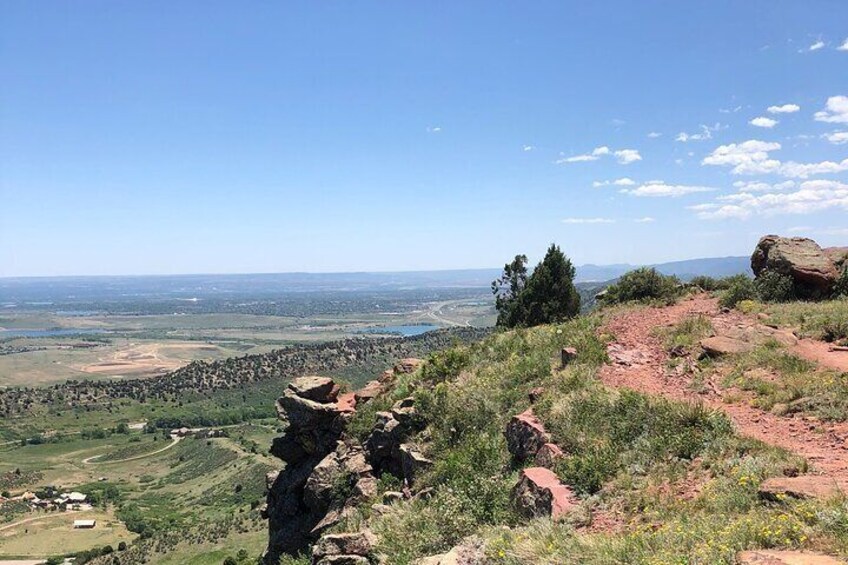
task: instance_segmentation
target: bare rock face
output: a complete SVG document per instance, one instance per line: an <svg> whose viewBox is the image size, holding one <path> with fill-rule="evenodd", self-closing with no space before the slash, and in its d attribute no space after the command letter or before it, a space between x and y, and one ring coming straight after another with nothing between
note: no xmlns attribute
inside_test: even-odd
<svg viewBox="0 0 848 565"><path fill-rule="evenodd" d="M576 499L570 488L560 482L557 476L548 469L540 467L533 467L522 470L519 481L512 491L512 501L517 511L528 519L543 517L549 517L555 520L562 518L566 513L576 505Z"/></svg>
<svg viewBox="0 0 848 565"><path fill-rule="evenodd" d="M367 532L332 534L325 535L313 546L312 561L313 565L365 565L370 563L368 557L371 553L374 543L373 535Z"/></svg>
<svg viewBox="0 0 848 565"><path fill-rule="evenodd" d="M780 500L784 498L805 499L826 499L831 498L839 494L838 485L831 479L813 475L803 475L794 477L776 477L768 479L761 484L758 490L760 497L770 500Z"/></svg>
<svg viewBox="0 0 848 565"><path fill-rule="evenodd" d="M411 483L416 472L430 465L429 461L410 446L405 446L404 442L409 435L421 429L422 423L411 397L397 402L392 408L390 412L377 412L377 422L365 443L365 449L368 461L374 468L375 472L379 475L386 472L405 479Z"/></svg>
<svg viewBox="0 0 848 565"><path fill-rule="evenodd" d="M339 386L327 377L303 377L292 381L277 402L277 414L288 424L284 434L273 441L271 452L287 463L282 471L267 474L268 494L263 514L269 519L269 542L264 559L265 563L276 563L283 553L294 554L303 550L319 536L321 532L339 520L343 510L334 499L336 486L346 479L354 486L370 476L371 469L361 448L343 441L343 432L356 406L355 393L339 394ZM362 488L367 489L367 481Z"/></svg>
<svg viewBox="0 0 848 565"><path fill-rule="evenodd" d="M551 438L538 418L533 413L531 408L524 412L513 417L507 425L505 433L508 449L514 458L520 462L533 458L543 445L550 442Z"/></svg>
<svg viewBox="0 0 848 565"><path fill-rule="evenodd" d="M741 552L737 557L737 562L741 565L844 565L844 561L835 558L821 553L807 552L787 550L755 550Z"/></svg>
<svg viewBox="0 0 848 565"><path fill-rule="evenodd" d="M534 460L536 466L552 469L556 462L558 460L565 456L560 447L553 443L546 443L536 453Z"/></svg>
<svg viewBox="0 0 848 565"><path fill-rule="evenodd" d="M815 241L807 238L786 238L773 235L767 235L760 239L751 258L752 269L756 277L767 270L790 276L794 280L796 291L803 297L822 297L828 295L838 278L839 273L832 257L836 257L837 251L830 254L824 252Z"/></svg>
<svg viewBox="0 0 848 565"><path fill-rule="evenodd" d="M822 249L826 256L833 262L837 269L840 272L848 268L848 247L830 247Z"/></svg>

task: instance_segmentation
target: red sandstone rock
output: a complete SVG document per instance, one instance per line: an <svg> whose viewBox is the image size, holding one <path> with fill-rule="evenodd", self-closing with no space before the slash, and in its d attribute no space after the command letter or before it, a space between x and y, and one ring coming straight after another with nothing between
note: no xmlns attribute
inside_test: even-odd
<svg viewBox="0 0 848 565"><path fill-rule="evenodd" d="M562 451L555 443L546 443L536 453L534 461L537 466L552 469L556 461L564 456Z"/></svg>
<svg viewBox="0 0 848 565"><path fill-rule="evenodd" d="M534 457L543 445L550 442L550 437L539 420L533 413L531 408L526 411L513 417L508 424L505 433L509 452L520 462Z"/></svg>
<svg viewBox="0 0 848 565"><path fill-rule="evenodd" d="M549 517L555 520L562 518L566 513L576 505L576 499L570 488L562 484L554 473L548 469L541 467L531 467L523 470L519 481L512 493L512 500L518 512L528 518Z"/></svg>

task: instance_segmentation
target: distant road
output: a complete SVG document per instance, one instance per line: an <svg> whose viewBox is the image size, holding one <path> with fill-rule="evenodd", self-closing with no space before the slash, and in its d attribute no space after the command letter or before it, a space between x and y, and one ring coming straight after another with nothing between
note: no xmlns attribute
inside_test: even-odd
<svg viewBox="0 0 848 565"><path fill-rule="evenodd" d="M448 326L457 327L470 327L470 321L465 321L461 323L444 317L442 311L446 307L452 305L459 304L463 301L449 301L447 302L442 302L433 304L427 315L434 320Z"/></svg>
<svg viewBox="0 0 848 565"><path fill-rule="evenodd" d="M105 464L120 463L138 460L153 456L163 452L175 446L183 438L179 437L175 437L170 444L156 451L120 460L96 461L94 460L104 455L102 454L86 458L81 462L84 464L96 464L100 463Z"/></svg>

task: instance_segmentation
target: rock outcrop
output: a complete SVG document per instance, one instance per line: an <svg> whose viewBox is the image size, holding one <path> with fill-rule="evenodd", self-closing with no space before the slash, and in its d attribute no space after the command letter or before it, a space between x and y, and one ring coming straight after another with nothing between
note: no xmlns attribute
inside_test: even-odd
<svg viewBox="0 0 848 565"><path fill-rule="evenodd" d="M333 482L340 473L347 460L337 452L347 452L340 445L341 434L352 411L349 402L339 402L338 387L331 379L324 377L303 377L292 381L277 402L278 416L289 424L284 434L273 441L271 452L287 463L283 471L267 476L271 483L264 512L269 521L269 543L265 558L265 563L276 563L283 553L296 553L316 539L330 504Z"/></svg>
<svg viewBox="0 0 848 565"><path fill-rule="evenodd" d="M814 240L798 237L786 238L768 234L760 239L751 258L751 267L756 277L765 271L771 271L790 276L794 283L795 291L800 297L809 298L827 297L841 273L834 260L842 257L840 250L825 252Z"/></svg>
<svg viewBox="0 0 848 565"><path fill-rule="evenodd" d="M533 413L531 408L524 412L513 417L507 425L505 433L508 449L512 456L519 462L533 459L538 451L546 444L551 441L550 435L545 430L542 424Z"/></svg>
<svg viewBox="0 0 848 565"><path fill-rule="evenodd" d="M576 498L570 488L560 482L557 476L551 470L541 467L532 467L523 470L519 481L512 491L512 501L515 508L520 514L529 519L544 517L549 517L555 520L560 519L576 505Z"/></svg>
<svg viewBox="0 0 848 565"><path fill-rule="evenodd" d="M741 552L737 557L737 562L741 565L844 565L844 561L821 553L803 551L783 550L753 550Z"/></svg>
<svg viewBox="0 0 848 565"><path fill-rule="evenodd" d="M373 535L367 532L360 532L356 533L330 534L324 536L313 546L312 555L312 565L368 565L374 542Z"/></svg>
<svg viewBox="0 0 848 565"><path fill-rule="evenodd" d="M788 498L801 499L828 499L838 495L840 491L837 484L831 479L813 475L803 475L795 477L776 477L768 479L761 484L758 491L760 496L765 499L777 501Z"/></svg>
<svg viewBox="0 0 848 565"><path fill-rule="evenodd" d="M282 555L302 552L348 512L352 506L377 496L377 476L386 471L404 479L407 486L432 464L423 452L406 439L423 427L411 397L397 402L389 412L377 412L377 420L365 445L346 435L345 430L357 407L383 393L397 375L415 371L423 361L411 358L403 360L377 380L369 382L362 390L342 394L338 385L331 378L312 376L292 380L277 402L278 415L287 425L282 436L272 440L271 453L287 463L282 471L269 473L266 478L268 493L263 515L269 520L269 542L263 562L267 564L277 563ZM363 539L325 536L316 546L313 562L323 565L369 563L366 555L350 548ZM331 549L343 543L348 544L342 549Z"/></svg>

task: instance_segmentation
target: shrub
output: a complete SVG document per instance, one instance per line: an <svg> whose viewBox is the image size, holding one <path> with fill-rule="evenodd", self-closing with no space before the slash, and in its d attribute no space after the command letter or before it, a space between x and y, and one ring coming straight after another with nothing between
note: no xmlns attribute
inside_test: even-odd
<svg viewBox="0 0 848 565"><path fill-rule="evenodd" d="M756 288L753 281L748 277L744 275L737 275L728 279L728 287L722 294L720 298L719 303L722 307L733 308L740 302L744 300L753 300L756 296Z"/></svg>
<svg viewBox="0 0 848 565"><path fill-rule="evenodd" d="M663 275L653 268L644 267L626 273L614 284L608 287L602 300L606 303L610 304L631 302L635 301L640 302L656 300L670 301L680 295L680 282L677 277Z"/></svg>
<svg viewBox="0 0 848 565"><path fill-rule="evenodd" d="M758 298L764 302L787 302L795 298L794 286L792 277L773 271L765 270L755 279L754 284Z"/></svg>
<svg viewBox="0 0 848 565"><path fill-rule="evenodd" d="M848 297L848 264L843 269L839 279L834 287L833 292L834 297Z"/></svg>
<svg viewBox="0 0 848 565"><path fill-rule="evenodd" d="M696 286L701 289L705 291L713 291L718 290L720 285L720 281L710 276L701 275L693 278L689 281L691 285Z"/></svg>

